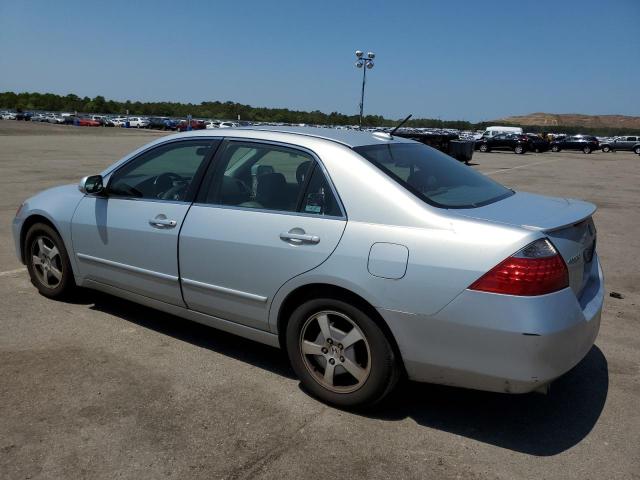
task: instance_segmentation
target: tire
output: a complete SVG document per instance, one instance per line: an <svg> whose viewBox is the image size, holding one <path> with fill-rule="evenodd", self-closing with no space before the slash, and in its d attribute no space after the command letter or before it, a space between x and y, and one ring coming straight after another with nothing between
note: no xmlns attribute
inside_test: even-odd
<svg viewBox="0 0 640 480"><path fill-rule="evenodd" d="M330 298L318 298L304 302L292 314L286 329L286 343L288 355L293 369L307 391L318 399L329 404L344 408L367 407L380 402L392 391L400 376L400 369L393 348L382 330L365 312L354 306L341 300ZM350 342L349 338L358 340L343 348L341 342ZM327 368L331 365L331 379L326 380ZM323 330L328 330L329 339L323 334ZM303 353L303 345L306 345L307 351Z"/></svg>
<svg viewBox="0 0 640 480"><path fill-rule="evenodd" d="M611 150L610 146L603 146L602 149L603 152L607 153L611 151Z"/></svg>
<svg viewBox="0 0 640 480"><path fill-rule="evenodd" d="M30 227L26 235L24 247L26 264L31 281L41 294L49 298L60 299L68 297L75 289L75 283L68 254L61 238L53 228L46 224L37 223Z"/></svg>
<svg viewBox="0 0 640 480"><path fill-rule="evenodd" d="M640 146L638 146L634 148L634 152L639 155L640 155Z"/></svg>
<svg viewBox="0 0 640 480"><path fill-rule="evenodd" d="M561 149L556 145L553 145L551 148L552 152L560 152Z"/></svg>
<svg viewBox="0 0 640 480"><path fill-rule="evenodd" d="M585 146L585 148L584 146L582 150L584 154L589 154L593 151L592 150L589 146Z"/></svg>
<svg viewBox="0 0 640 480"><path fill-rule="evenodd" d="M514 147L514 152L517 154L524 154L525 152L525 150L523 146L521 145L516 145L515 149Z"/></svg>
<svg viewBox="0 0 640 480"><path fill-rule="evenodd" d="M487 144L484 143L480 145L479 150L480 152L487 153L491 150L490 149Z"/></svg>

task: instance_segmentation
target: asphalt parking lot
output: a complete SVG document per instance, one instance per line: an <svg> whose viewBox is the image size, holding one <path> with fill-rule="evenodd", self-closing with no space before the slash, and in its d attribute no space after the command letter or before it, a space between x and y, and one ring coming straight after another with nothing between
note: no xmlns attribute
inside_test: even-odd
<svg viewBox="0 0 640 480"><path fill-rule="evenodd" d="M605 273L607 292L621 292L623 299L606 297L601 330L595 346L578 366L553 384L550 395L511 396L429 385L405 383L382 408L362 415L329 408L304 394L280 351L101 294L86 292L73 303L52 302L37 294L14 253L9 224L21 200L46 187L78 181L82 176L97 173L126 153L160 135L155 132L0 121L0 466L0 478L151 478L367 478L512 478L640 479L640 157L631 153L475 154L473 167L513 188L551 195L581 198L597 204L598 247Z"/></svg>

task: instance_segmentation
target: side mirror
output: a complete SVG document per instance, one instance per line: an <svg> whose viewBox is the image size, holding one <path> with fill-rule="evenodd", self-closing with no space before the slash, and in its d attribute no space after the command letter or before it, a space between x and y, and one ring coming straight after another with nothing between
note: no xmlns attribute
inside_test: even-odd
<svg viewBox="0 0 640 480"><path fill-rule="evenodd" d="M103 180L102 175L94 175L82 178L78 186L80 191L85 194L96 194L100 193L104 191Z"/></svg>

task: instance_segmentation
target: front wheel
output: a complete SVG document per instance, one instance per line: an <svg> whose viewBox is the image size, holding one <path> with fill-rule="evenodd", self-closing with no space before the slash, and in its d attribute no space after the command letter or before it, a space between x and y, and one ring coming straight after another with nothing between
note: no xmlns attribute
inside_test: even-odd
<svg viewBox="0 0 640 480"><path fill-rule="evenodd" d="M523 146L521 145L517 145L514 150L516 154L524 154L525 150Z"/></svg>
<svg viewBox="0 0 640 480"><path fill-rule="evenodd" d="M589 154L593 151L592 150L589 146L585 146L585 148L584 146L582 150L584 154Z"/></svg>
<svg viewBox="0 0 640 480"><path fill-rule="evenodd" d="M560 150L560 148L556 145L555 145L551 147L552 152L559 152Z"/></svg>
<svg viewBox="0 0 640 480"><path fill-rule="evenodd" d="M638 146L634 148L634 152L639 155L640 155L640 146Z"/></svg>
<svg viewBox="0 0 640 480"><path fill-rule="evenodd" d="M610 146L603 146L602 149L603 152L607 153L611 151L611 150Z"/></svg>
<svg viewBox="0 0 640 480"><path fill-rule="evenodd" d="M481 144L479 148L480 152L486 153L490 151L490 150L487 144Z"/></svg>
<svg viewBox="0 0 640 480"><path fill-rule="evenodd" d="M348 408L368 406L378 403L393 389L399 377L399 366L391 344L381 329L365 312L346 302L330 298L320 298L305 302L293 312L286 330L286 344L291 365L307 391L326 403Z"/></svg>
<svg viewBox="0 0 640 480"><path fill-rule="evenodd" d="M28 230L25 241L25 258L31 281L41 294L50 298L63 298L72 292L75 287L75 283L67 251L62 240L56 231L47 224L37 223Z"/></svg>

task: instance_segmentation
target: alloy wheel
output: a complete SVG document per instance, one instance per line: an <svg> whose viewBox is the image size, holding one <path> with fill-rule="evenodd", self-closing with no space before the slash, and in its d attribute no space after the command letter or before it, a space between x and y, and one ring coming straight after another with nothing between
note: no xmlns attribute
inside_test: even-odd
<svg viewBox="0 0 640 480"><path fill-rule="evenodd" d="M337 311L326 310L315 313L308 318L300 331L299 344L304 365L315 380L323 387L333 392L340 393L351 393L358 389L365 383L369 376L371 367L371 350L369 344L362 331L350 317Z"/></svg>
<svg viewBox="0 0 640 480"><path fill-rule="evenodd" d="M62 258L58 249L53 240L45 235L39 235L32 244L31 251L31 261L35 275L40 283L48 289L54 289L58 287L62 281L63 277L63 265Z"/></svg>

